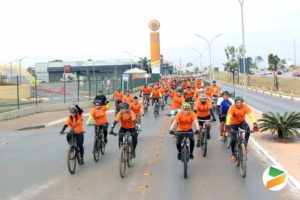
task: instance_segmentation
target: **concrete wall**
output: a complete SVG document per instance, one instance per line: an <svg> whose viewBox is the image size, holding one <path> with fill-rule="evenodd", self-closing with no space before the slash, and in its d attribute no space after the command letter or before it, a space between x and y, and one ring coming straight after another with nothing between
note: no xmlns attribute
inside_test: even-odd
<svg viewBox="0 0 300 200"><path fill-rule="evenodd" d="M16 99L17 95L17 87L16 85L14 86L0 86L0 99ZM25 99L30 98L30 85L28 84L24 85L20 85L19 87L19 91L20 99Z"/></svg>

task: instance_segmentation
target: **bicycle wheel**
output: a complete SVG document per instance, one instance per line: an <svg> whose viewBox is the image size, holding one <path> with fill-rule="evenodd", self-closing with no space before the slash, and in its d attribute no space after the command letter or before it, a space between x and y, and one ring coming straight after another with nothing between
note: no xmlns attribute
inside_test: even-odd
<svg viewBox="0 0 300 200"><path fill-rule="evenodd" d="M230 141L231 139L229 134L227 133L225 133L225 144L227 148L230 148Z"/></svg>
<svg viewBox="0 0 300 200"><path fill-rule="evenodd" d="M100 140L96 135L95 138L93 147L93 151L94 159L96 162L100 160L98 159L100 159L102 154L100 152L101 147Z"/></svg>
<svg viewBox="0 0 300 200"><path fill-rule="evenodd" d="M239 165L240 169L240 172L242 176L242 177L246 177L247 165L247 155L245 145L243 142L240 146L239 150L239 154L240 166Z"/></svg>
<svg viewBox="0 0 300 200"><path fill-rule="evenodd" d="M157 113L157 106L155 106L154 109L154 117L156 118L158 116Z"/></svg>
<svg viewBox="0 0 300 200"><path fill-rule="evenodd" d="M201 144L202 156L205 157L207 153L207 135L206 131L202 131Z"/></svg>
<svg viewBox="0 0 300 200"><path fill-rule="evenodd" d="M124 147L121 147L120 151L119 162L119 170L121 178L123 178L125 176L126 166L126 157L124 149Z"/></svg>
<svg viewBox="0 0 300 200"><path fill-rule="evenodd" d="M76 169L76 159L77 161L76 151L74 147L72 146L70 146L68 150L67 159L67 163L69 172L72 174L74 174Z"/></svg>
<svg viewBox="0 0 300 200"><path fill-rule="evenodd" d="M184 178L187 178L187 168L188 158L189 154L188 149L186 145L185 144L182 148L181 155L182 155L182 159L181 157L184 167L183 165L184 171Z"/></svg>
<svg viewBox="0 0 300 200"><path fill-rule="evenodd" d="M133 148L132 142L133 141L129 140L127 148L127 152L126 150L127 154L126 156L127 158L127 165L128 167L132 167L133 163L132 162L133 157L132 159L132 153L133 149L132 146Z"/></svg>

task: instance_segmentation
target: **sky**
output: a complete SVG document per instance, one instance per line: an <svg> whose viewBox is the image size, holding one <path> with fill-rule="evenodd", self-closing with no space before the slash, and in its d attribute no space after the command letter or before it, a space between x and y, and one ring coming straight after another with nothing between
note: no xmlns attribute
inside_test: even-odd
<svg viewBox="0 0 300 200"><path fill-rule="evenodd" d="M140 57L150 57L150 31L148 24L151 19L158 19L161 25L160 31L161 52L166 60L176 63L186 63L190 62L197 66L200 62L199 55L192 48L202 51L208 45L200 38L195 36L196 33L205 37L209 40L220 33L224 34L216 39L212 46L213 66L221 67L226 60L224 49L227 45L239 46L242 42L241 11L238 0L135 0L50 0L1 0L0 5L0 65L7 64L17 58L28 57L21 62L28 66L34 66L34 62L46 62L50 60L59 59L67 61L91 59L95 60L118 59L131 59L122 51L127 51L133 54L133 59L136 60ZM300 28L299 24L300 18L300 0L245 0L244 5L246 55L253 57L260 55L266 60L269 53L274 53L283 59L294 59L294 39L296 44L297 64L300 65ZM202 61L205 66L209 65L208 51L202 55ZM265 66L268 62L264 62L261 67Z"/></svg>

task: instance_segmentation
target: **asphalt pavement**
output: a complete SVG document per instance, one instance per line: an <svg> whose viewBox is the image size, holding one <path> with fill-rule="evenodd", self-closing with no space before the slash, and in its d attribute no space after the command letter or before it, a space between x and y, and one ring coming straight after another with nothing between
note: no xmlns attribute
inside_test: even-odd
<svg viewBox="0 0 300 200"><path fill-rule="evenodd" d="M117 137L109 136L107 149L105 154L99 162L95 162L92 155L92 147L94 136L93 127L86 127L85 140L85 164L79 167L74 176L68 173L66 159L68 145L64 136L57 134L61 130L62 124L42 129L1 133L0 142L0 156L1 160L0 171L0 189L1 199L25 200L30 199L112 199L116 200L121 199L201 199L214 200L218 199L227 200L239 199L244 200L262 199L266 200L289 199L300 199L298 194L289 186L278 192L272 192L265 189L262 180L263 171L271 164L264 161L252 147L248 156L248 169L246 179L241 176L237 167L230 162L230 151L219 140L217 129L218 123L214 123L212 131L212 138L209 142L207 157L203 158L200 154L200 149L196 147L194 153L195 159L189 162L188 179L183 178L183 164L176 159L177 153L174 138L168 134L171 119L165 115L170 110L165 110L159 117L155 119L152 112L147 113L143 118L142 132L139 136L139 141L133 167L128 169L126 177L120 178L118 168L118 160L119 152L117 142ZM109 116L109 122L113 121L112 112Z"/></svg>

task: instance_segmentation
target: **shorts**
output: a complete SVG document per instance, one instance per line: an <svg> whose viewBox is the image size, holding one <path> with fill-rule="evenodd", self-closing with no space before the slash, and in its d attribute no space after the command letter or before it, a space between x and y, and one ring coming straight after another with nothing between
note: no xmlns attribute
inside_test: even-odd
<svg viewBox="0 0 300 200"><path fill-rule="evenodd" d="M210 120L211 119L210 114L209 116L203 117L197 117L199 121L200 120ZM203 123L205 122L198 122L199 124L199 126L203 126Z"/></svg>
<svg viewBox="0 0 300 200"><path fill-rule="evenodd" d="M220 123L222 123L226 122L226 115L219 115L219 119Z"/></svg>

